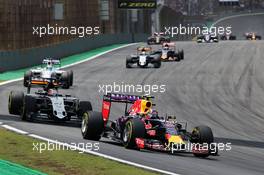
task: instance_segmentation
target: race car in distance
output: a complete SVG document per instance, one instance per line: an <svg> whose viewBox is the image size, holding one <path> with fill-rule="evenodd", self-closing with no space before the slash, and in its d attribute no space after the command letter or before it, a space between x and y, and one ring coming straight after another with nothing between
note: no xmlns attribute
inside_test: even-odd
<svg viewBox="0 0 264 175"><path fill-rule="evenodd" d="M39 90L32 94L24 94L23 91L11 91L9 95L8 106L9 113L15 115L20 115L22 120L26 120L30 121L36 119L34 118L39 118L52 120L59 121L68 121L74 118L80 121L82 116L85 111L92 111L92 104L88 101L81 101L78 99L69 95L63 95L58 93L57 84L55 80L44 86L43 90Z"/></svg>
<svg viewBox="0 0 264 175"><path fill-rule="evenodd" d="M214 35L210 33L211 34L198 35L197 38L197 43L209 43L218 42L218 36Z"/></svg>
<svg viewBox="0 0 264 175"><path fill-rule="evenodd" d="M236 36L231 34L223 34L225 35L221 35L220 38L222 40L236 40Z"/></svg>
<svg viewBox="0 0 264 175"><path fill-rule="evenodd" d="M152 48L151 47L147 47L143 46L144 47L138 47L137 49L137 53L138 54L134 55L127 56L126 61L126 68L133 68L131 67L135 64L137 64L138 67L144 68L148 67L149 64L153 64L154 68L160 68L161 64L161 54L159 53L152 52Z"/></svg>
<svg viewBox="0 0 264 175"><path fill-rule="evenodd" d="M199 157L206 157L210 155L218 155L217 147L209 146L208 145L214 142L214 139L212 131L208 126L196 126L191 133L187 131L187 123L182 124L176 121L176 117L163 117L159 116L157 111L153 110L151 106L155 105L150 101L153 97L129 95L117 94L110 93L103 96L102 112L84 112L82 122L81 132L84 139L96 140L98 141L101 137L105 137L120 143L126 148L135 149L146 149L169 152L175 153L180 152L190 152ZM109 118L112 103L116 103L125 104L125 114L112 121ZM207 144L207 149L203 146Z"/></svg>
<svg viewBox="0 0 264 175"><path fill-rule="evenodd" d="M245 36L247 40L260 40L263 38L261 36L256 34L257 33L251 32L249 33L245 33Z"/></svg>
<svg viewBox="0 0 264 175"><path fill-rule="evenodd" d="M176 51L176 47L175 43L163 43L161 51L157 51L154 53L161 54L161 61L180 61L184 59L184 52L185 51L181 50L177 52Z"/></svg>
<svg viewBox="0 0 264 175"><path fill-rule="evenodd" d="M164 33L161 33L155 32L152 36L148 37L147 41L148 45L158 44L162 44L166 42L167 43L171 42L170 41L170 38L169 37L164 35Z"/></svg>
<svg viewBox="0 0 264 175"><path fill-rule="evenodd" d="M56 60L49 58L46 59L44 59L42 63L42 66L34 69L28 70L30 71L25 72L24 77L24 86L26 87L30 86L30 82L33 80L35 80L37 81L42 78L47 79L49 78L56 79L63 85L62 87L66 89L73 85L73 70L67 71L60 70L60 60Z"/></svg>

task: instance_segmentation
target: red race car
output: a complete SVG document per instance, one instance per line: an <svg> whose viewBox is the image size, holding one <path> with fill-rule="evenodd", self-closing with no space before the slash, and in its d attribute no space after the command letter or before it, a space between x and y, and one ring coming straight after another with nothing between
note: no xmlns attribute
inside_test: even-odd
<svg viewBox="0 0 264 175"><path fill-rule="evenodd" d="M169 43L163 43L162 45L162 49L153 53L158 54L162 55L161 56L161 61L165 62L168 61L180 61L184 59L184 52L185 51L181 50L176 51L176 44L173 42Z"/></svg>
<svg viewBox="0 0 264 175"><path fill-rule="evenodd" d="M207 157L210 155L217 155L218 153L217 147L210 146L214 141L212 130L206 126L198 126L194 128L192 132L187 132L187 123L180 123L176 121L176 117L170 116L163 117L159 116L157 111L151 108L155 105L150 100L154 97L117 94L106 94L103 99L102 112L97 112L89 111L84 113L82 123L81 131L84 139L98 140L102 137L105 137L123 144L125 148L136 149L147 149L163 151L175 153L178 152L192 152L195 156L202 157ZM112 103L121 103L125 104L125 114L112 121L109 118L111 106Z"/></svg>
<svg viewBox="0 0 264 175"><path fill-rule="evenodd" d="M169 43L170 41L170 39L168 35L167 37L164 33L160 32L161 33L155 32L152 36L148 37L147 41L148 45L161 44L165 43L165 42Z"/></svg>
<svg viewBox="0 0 264 175"><path fill-rule="evenodd" d="M261 36L256 34L257 33L251 32L249 33L245 33L245 36L247 40L261 40L262 37Z"/></svg>

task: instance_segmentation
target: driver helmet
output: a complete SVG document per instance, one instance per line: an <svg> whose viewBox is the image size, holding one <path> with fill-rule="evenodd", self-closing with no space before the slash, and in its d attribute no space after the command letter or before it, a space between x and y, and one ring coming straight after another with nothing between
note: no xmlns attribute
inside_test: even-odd
<svg viewBox="0 0 264 175"><path fill-rule="evenodd" d="M151 114L151 118L156 119L160 118L158 116L158 111L157 110L153 110Z"/></svg>
<svg viewBox="0 0 264 175"><path fill-rule="evenodd" d="M165 50L169 50L169 45L167 44L165 44L163 48Z"/></svg>
<svg viewBox="0 0 264 175"><path fill-rule="evenodd" d="M52 69L52 61L51 60L47 62L47 69L51 71Z"/></svg>

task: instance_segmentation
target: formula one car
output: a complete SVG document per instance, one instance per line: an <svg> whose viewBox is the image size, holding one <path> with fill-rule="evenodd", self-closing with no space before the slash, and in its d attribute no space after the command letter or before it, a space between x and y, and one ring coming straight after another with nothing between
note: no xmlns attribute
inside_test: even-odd
<svg viewBox="0 0 264 175"><path fill-rule="evenodd" d="M217 44L218 40L218 36L216 36L212 34L205 34L203 35L198 35L197 38L197 43L211 43L216 42Z"/></svg>
<svg viewBox="0 0 264 175"><path fill-rule="evenodd" d="M32 69L24 73L24 86L27 87L28 87L30 82L35 80L37 81L40 79L45 78L56 78L63 85L62 87L66 89L73 85L73 70L67 71L60 70L60 60L56 60L49 58L45 59L44 59L42 63L42 66L35 69Z"/></svg>
<svg viewBox="0 0 264 175"><path fill-rule="evenodd" d="M231 34L225 34L221 36L220 39L223 40L236 40L236 36Z"/></svg>
<svg viewBox="0 0 264 175"><path fill-rule="evenodd" d="M162 48L162 50L161 51L157 51L154 53L161 54L161 61L179 61L184 59L184 52L185 51L181 50L177 52L176 51L176 47L175 43L163 43Z"/></svg>
<svg viewBox="0 0 264 175"><path fill-rule="evenodd" d="M153 64L154 68L160 68L161 64L161 57L160 53L153 53L151 47L141 47L137 48L137 55L132 55L127 57L126 60L126 68L132 68L132 65L137 64L138 67L144 68L148 67L149 64Z"/></svg>
<svg viewBox="0 0 264 175"><path fill-rule="evenodd" d="M9 99L8 104L9 113L15 115L20 115L22 120L32 120L35 118L41 118L53 120L58 121L68 121L74 118L80 120L82 116L84 111L91 111L92 109L91 103L88 101L81 101L78 99L69 95L63 95L58 93L57 85L59 85L54 81L48 84L43 90L39 90L33 94L25 94L21 91L11 91L9 95Z"/></svg>
<svg viewBox="0 0 264 175"><path fill-rule="evenodd" d="M251 32L249 33L245 33L245 36L247 40L260 40L263 38L261 36L256 34L257 33Z"/></svg>
<svg viewBox="0 0 264 175"><path fill-rule="evenodd" d="M98 140L102 137L105 137L120 143L126 148L135 149L146 149L170 152L174 153L181 152L192 152L195 156L202 157L206 157L210 155L218 155L217 147L210 146L214 141L212 130L206 126L196 126L191 133L187 131L187 123L182 124L176 120L176 118L171 116L163 117L159 116L157 111L152 109L153 103L149 100L154 97L115 94L108 94L103 97L102 112L84 112L81 130L83 139ZM109 118L112 103L121 103L125 104L125 114L112 121ZM207 145L207 147L203 146Z"/></svg>
<svg viewBox="0 0 264 175"><path fill-rule="evenodd" d="M170 41L170 38L169 37L164 35L164 33L159 33L155 32L152 36L149 37L147 41L148 45L158 44L162 44L166 42L167 43L171 42Z"/></svg>

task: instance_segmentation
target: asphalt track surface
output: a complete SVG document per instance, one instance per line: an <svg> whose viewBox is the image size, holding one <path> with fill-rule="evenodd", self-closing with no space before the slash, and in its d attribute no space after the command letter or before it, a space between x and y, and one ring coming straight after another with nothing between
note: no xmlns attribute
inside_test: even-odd
<svg viewBox="0 0 264 175"><path fill-rule="evenodd" d="M262 14L259 15L245 16L240 17L236 17L224 20L216 24L216 26L227 27L232 27L232 34L236 36L238 38L236 39L240 39L244 40L245 38L244 34L248 32L254 32L258 35L262 36L262 40L264 36L264 15Z"/></svg>
<svg viewBox="0 0 264 175"><path fill-rule="evenodd" d="M225 143L232 142L232 151L221 151L220 156L203 159L197 158L190 154L182 154L171 155L159 152L127 150L120 145L104 138L100 142L100 152L112 156L145 165L181 174L230 174L263 174L264 140L263 128L264 124L264 75L263 71L264 63L263 55L264 41L228 41L214 44L198 44L194 42L178 42L178 49L185 49L185 60L177 63L163 63L160 69L151 68L147 69L125 69L125 58L127 54L134 53L137 45L128 47L103 55L96 59L71 67L74 71L74 86L68 91L60 91L91 101L95 110L101 110L102 95L99 91L98 85L119 83L148 85L149 84L166 85L166 92L152 94L156 96L155 102L160 115L167 113L176 115L179 121L187 121L189 130L198 125L203 124L211 127L217 140ZM79 126L74 124L60 124L45 122L22 122L19 117L8 114L7 103L9 90L23 90L22 81L0 86L0 122L4 123L25 131L55 140L70 143L82 143L91 142L82 139ZM111 119L116 118L123 114L124 109L123 105L113 105Z"/></svg>

